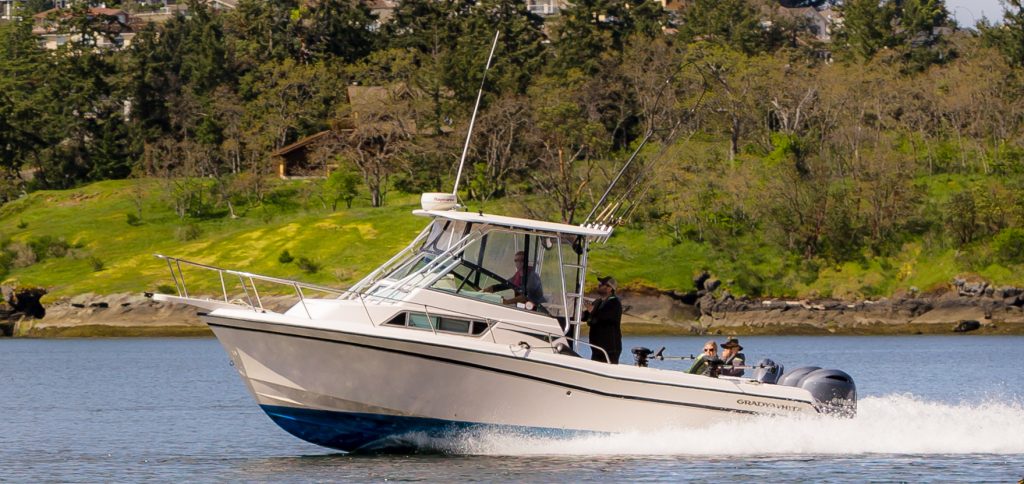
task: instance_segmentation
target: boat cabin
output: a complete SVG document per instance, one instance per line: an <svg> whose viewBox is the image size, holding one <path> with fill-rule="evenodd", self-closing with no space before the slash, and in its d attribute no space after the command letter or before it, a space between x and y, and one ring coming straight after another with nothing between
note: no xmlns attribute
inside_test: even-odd
<svg viewBox="0 0 1024 484"><path fill-rule="evenodd" d="M447 296L455 296L464 300L459 306L472 321L484 321L491 314L508 314L508 308L524 312L523 318L536 321L538 315L557 322L564 334L578 339L586 270L588 244L593 239L607 238L611 230L478 213L443 210L415 210L414 214L432 218L431 222L407 248L350 289L369 297L401 301L426 291L451 302ZM414 318L405 318L406 325L419 326Z"/></svg>

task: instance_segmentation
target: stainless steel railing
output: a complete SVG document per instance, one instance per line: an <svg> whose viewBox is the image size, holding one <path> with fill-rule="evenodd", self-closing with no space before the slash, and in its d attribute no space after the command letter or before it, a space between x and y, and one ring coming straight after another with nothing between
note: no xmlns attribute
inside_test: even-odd
<svg viewBox="0 0 1024 484"><path fill-rule="evenodd" d="M376 326L366 305L365 297L398 302L410 302L381 295L368 296L364 293L312 284L286 279L223 268L160 254L154 254L158 258L166 261L179 296L186 298L191 298L185 278L184 267L192 267L217 273L220 284L222 301L228 304L239 304L236 300L232 300L228 293L228 278L238 278L245 300L244 306L256 311L265 312L263 300L256 286L257 281L281 285L293 289L308 319L313 319L306 302L305 290L359 299L371 325ZM513 322L488 318L482 318L478 315L420 303L410 303L415 306L422 307L430 322L430 312L448 314L482 321L488 324L487 332L478 336L482 338L489 336L495 344L494 329L498 323L507 328L524 329L546 335L552 342L562 339L591 347L592 351L602 351L607 361L607 353L601 348L567 335ZM436 334L438 329L431 324L432 333ZM559 352L555 346L551 346L553 354Z"/></svg>
<svg viewBox="0 0 1024 484"><path fill-rule="evenodd" d="M256 281L283 285L293 289L308 318L313 319L305 301L306 297L305 290L341 296L352 293L350 291L333 288L286 279L227 269L160 254L155 256L166 261L177 291L180 297L190 298L183 267L194 267L214 272L218 274L223 302L230 304L238 303L230 299L226 277L237 277L245 299L246 305L254 310L265 311L263 300L256 285Z"/></svg>

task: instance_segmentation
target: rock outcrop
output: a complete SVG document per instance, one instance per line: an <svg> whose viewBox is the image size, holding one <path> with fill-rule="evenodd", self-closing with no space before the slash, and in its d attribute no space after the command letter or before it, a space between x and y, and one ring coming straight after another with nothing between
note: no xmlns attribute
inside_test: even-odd
<svg viewBox="0 0 1024 484"><path fill-rule="evenodd" d="M715 279L704 273L693 279L698 290L687 293L666 292L662 294L681 307L672 310L677 314L695 314L692 319L676 324L686 333L715 334L927 334L959 332L977 332L991 334L1024 333L1024 289L1012 287L994 287L982 281L969 282L959 279L953 282L949 290L943 293L923 296L914 291L905 296L861 301L845 301L830 299L809 300L761 299L732 296L727 290L716 294L707 283ZM650 297L648 292L621 293L624 304L632 307L623 321L642 325L658 319L659 315L636 310L645 306L635 301Z"/></svg>

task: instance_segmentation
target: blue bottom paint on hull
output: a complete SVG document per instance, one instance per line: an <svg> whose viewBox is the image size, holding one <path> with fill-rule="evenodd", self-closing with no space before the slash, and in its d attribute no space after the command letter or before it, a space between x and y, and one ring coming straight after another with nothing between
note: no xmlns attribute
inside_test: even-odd
<svg viewBox="0 0 1024 484"><path fill-rule="evenodd" d="M349 452L406 452L428 450L443 452L454 450L453 441L470 433L502 432L517 435L538 437L561 438L601 433L588 431L488 424L436 419L375 414L304 409L281 406L261 405L261 407L276 424L289 433L303 440L326 447Z"/></svg>

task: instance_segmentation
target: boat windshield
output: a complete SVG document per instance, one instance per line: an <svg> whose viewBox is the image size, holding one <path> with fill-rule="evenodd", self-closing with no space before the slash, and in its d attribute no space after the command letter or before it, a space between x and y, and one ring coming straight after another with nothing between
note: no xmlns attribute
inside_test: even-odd
<svg viewBox="0 0 1024 484"><path fill-rule="evenodd" d="M577 292L580 256L573 247L577 245L575 237L520 231L514 229L435 218L427 236L418 249L386 276L392 282L403 281L403 285L430 288L497 304L503 304L557 316L574 316L576 304L567 302L566 293Z"/></svg>

